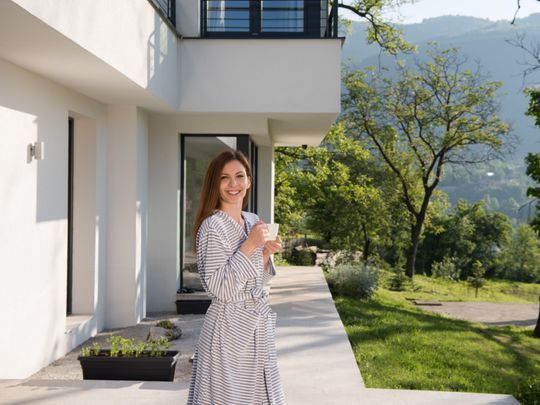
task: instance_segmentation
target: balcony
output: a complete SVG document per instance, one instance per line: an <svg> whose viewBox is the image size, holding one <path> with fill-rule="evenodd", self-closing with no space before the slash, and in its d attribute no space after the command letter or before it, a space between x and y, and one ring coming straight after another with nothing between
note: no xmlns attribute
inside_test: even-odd
<svg viewBox="0 0 540 405"><path fill-rule="evenodd" d="M176 0L149 0L151 4L155 7L159 14L163 17L166 22L170 23L174 27L176 27Z"/></svg>
<svg viewBox="0 0 540 405"><path fill-rule="evenodd" d="M328 0L201 0L201 37L212 38L337 38L337 24L333 23L337 20L337 7L329 9Z"/></svg>

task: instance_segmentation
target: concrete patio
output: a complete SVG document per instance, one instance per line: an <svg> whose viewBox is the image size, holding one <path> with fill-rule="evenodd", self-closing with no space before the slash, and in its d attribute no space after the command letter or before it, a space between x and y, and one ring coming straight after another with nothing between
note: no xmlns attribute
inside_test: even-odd
<svg viewBox="0 0 540 405"><path fill-rule="evenodd" d="M353 352L327 286L321 269L317 267L281 267L273 281L270 298L270 306L278 313L277 330L277 342L278 360L288 405L304 405L308 404L323 405L391 405L456 405L515 405L519 403L511 396L505 395L376 389L365 389ZM188 385L185 377L174 382L87 381L71 379L46 379L41 376L22 381L14 380L0 381L0 404L77 404L86 405L107 403L136 405L141 404L186 404ZM183 315L177 318L182 326Z"/></svg>

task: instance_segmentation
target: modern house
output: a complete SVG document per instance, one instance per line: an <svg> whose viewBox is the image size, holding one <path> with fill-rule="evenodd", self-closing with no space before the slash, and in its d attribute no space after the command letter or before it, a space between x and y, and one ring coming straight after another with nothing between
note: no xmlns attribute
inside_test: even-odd
<svg viewBox="0 0 540 405"><path fill-rule="evenodd" d="M206 165L215 154L227 148L244 150L254 166L253 194L248 208L269 223L273 219L274 147L282 145L318 145L340 111L340 40L333 24L335 13L324 0L4 0L0 2L0 325L0 378L26 378L105 328L129 326L139 323L149 311L174 311L177 292L180 288L200 289L190 242L191 226Z"/></svg>

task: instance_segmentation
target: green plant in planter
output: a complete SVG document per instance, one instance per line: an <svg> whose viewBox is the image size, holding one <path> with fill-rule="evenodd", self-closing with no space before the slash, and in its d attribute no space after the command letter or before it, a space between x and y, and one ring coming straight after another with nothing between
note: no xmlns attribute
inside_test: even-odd
<svg viewBox="0 0 540 405"><path fill-rule="evenodd" d="M86 346L81 349L80 356L83 357L89 357L103 355L108 355L110 357L161 357L166 355L166 349L170 348L170 343L167 339L163 337L157 340L143 341L140 340L136 342L133 338L125 338L121 336L110 336L107 340L110 346L110 350L107 352L102 352L100 345L96 342L91 346Z"/></svg>
<svg viewBox="0 0 540 405"><path fill-rule="evenodd" d="M121 343L124 338L120 336L110 336L107 340L110 346L110 357L118 357L119 354L121 349Z"/></svg>
<svg viewBox="0 0 540 405"><path fill-rule="evenodd" d="M165 355L165 354L164 350L170 347L170 343L167 338L161 337L160 339L154 340L149 341L148 344L150 350L149 355L152 357L159 357Z"/></svg>
<svg viewBox="0 0 540 405"><path fill-rule="evenodd" d="M101 350L101 346L98 342L94 342L91 346L87 346L82 348L81 351L81 356L87 357L90 356L98 356Z"/></svg>

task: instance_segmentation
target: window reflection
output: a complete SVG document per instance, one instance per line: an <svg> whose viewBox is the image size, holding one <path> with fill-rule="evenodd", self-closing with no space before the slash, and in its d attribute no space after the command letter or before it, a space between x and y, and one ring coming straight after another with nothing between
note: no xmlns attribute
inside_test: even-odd
<svg viewBox="0 0 540 405"><path fill-rule="evenodd" d="M237 150L237 136L222 136L218 137L208 136L184 136L184 146L183 179L184 189L182 193L184 210L183 215L183 229L181 234L183 235L182 288L190 288L199 291L203 291L199 277L196 262L196 257L192 250L192 242L191 235L206 170L211 160L219 153L226 150Z"/></svg>
<svg viewBox="0 0 540 405"><path fill-rule="evenodd" d="M261 32L304 32L304 0L261 0Z"/></svg>
<svg viewBox="0 0 540 405"><path fill-rule="evenodd" d="M249 32L250 28L249 22L250 22L249 0L209 0L207 3L207 31L212 32Z"/></svg>

